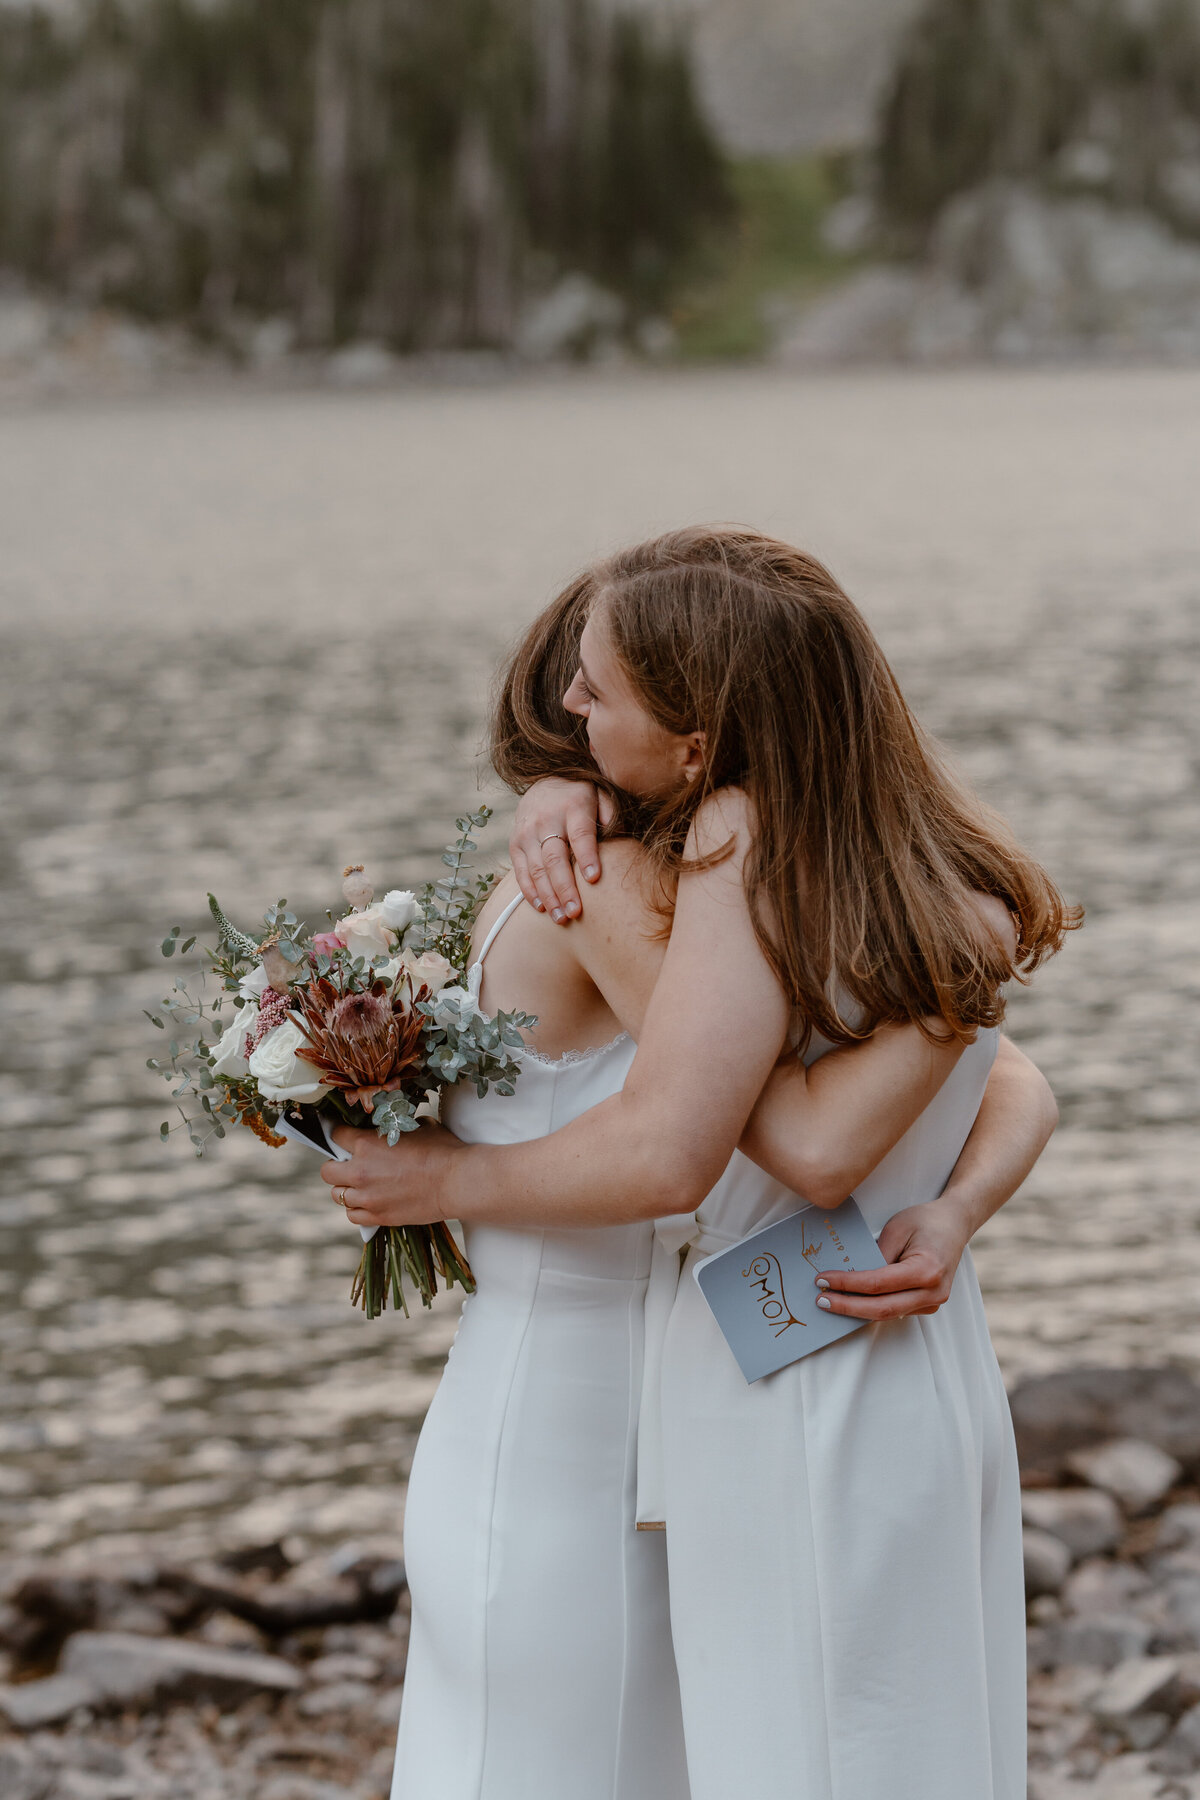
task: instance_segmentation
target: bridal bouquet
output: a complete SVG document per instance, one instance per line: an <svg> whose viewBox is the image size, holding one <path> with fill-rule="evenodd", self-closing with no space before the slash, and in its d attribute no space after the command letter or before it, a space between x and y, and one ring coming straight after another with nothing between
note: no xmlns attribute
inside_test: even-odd
<svg viewBox="0 0 1200 1800"><path fill-rule="evenodd" d="M483 1014L465 981L472 922L495 877L469 878L464 862L491 809L457 820L460 836L442 857L448 873L417 895L393 889L378 902L361 865L346 868L343 878L344 916L328 913L329 928L310 934L282 900L264 915L265 934L258 940L236 928L209 894L218 942L205 956L222 992L214 999L192 996L179 979L151 1024L176 1031L167 1056L149 1059L148 1066L170 1081L177 1111L197 1156L230 1125L240 1123L271 1147L297 1138L336 1156L327 1128L338 1122L375 1130L391 1144L434 1114L440 1089L464 1080L511 1096L519 1071L520 1030L537 1022L526 1013ZM475 1289L470 1269L446 1223L367 1230L351 1296L374 1318L391 1302L408 1313L403 1284L409 1280L428 1308L439 1282ZM164 956L187 953L196 942L174 928L161 945ZM159 1134L166 1140L173 1128L164 1121Z"/></svg>

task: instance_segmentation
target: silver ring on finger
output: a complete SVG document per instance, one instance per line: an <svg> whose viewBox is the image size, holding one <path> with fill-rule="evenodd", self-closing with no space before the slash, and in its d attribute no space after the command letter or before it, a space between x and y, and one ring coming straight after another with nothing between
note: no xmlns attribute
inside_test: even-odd
<svg viewBox="0 0 1200 1800"><path fill-rule="evenodd" d="M565 842L567 841L563 835L558 833L552 833L543 838L539 843L539 847L544 847L545 843L551 841L556 840Z"/></svg>

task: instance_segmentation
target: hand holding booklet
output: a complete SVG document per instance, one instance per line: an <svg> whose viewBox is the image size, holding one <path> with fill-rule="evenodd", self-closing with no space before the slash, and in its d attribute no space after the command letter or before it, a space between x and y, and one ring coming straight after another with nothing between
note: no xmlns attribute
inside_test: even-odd
<svg viewBox="0 0 1200 1800"><path fill-rule="evenodd" d="M886 1264L856 1202L851 1197L832 1210L809 1205L695 1264L694 1277L748 1383L753 1382L860 1329L867 1321L826 1311L816 1304L821 1295L814 1282L819 1271L876 1269Z"/></svg>

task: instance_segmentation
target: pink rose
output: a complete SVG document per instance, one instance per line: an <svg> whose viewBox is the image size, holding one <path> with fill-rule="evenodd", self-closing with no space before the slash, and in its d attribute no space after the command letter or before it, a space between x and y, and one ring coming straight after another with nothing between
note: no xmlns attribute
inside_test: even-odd
<svg viewBox="0 0 1200 1800"><path fill-rule="evenodd" d="M333 930L314 934L311 941L312 953L314 957L323 955L332 957L345 947L341 938Z"/></svg>

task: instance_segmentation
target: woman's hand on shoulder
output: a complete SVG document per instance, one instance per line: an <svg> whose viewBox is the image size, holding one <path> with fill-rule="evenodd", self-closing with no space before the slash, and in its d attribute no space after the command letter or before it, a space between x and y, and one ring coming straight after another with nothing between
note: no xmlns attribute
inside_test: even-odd
<svg viewBox="0 0 1200 1800"><path fill-rule="evenodd" d="M520 798L509 843L513 873L526 900L538 910L546 913L557 923L566 924L583 911L573 869L578 868L588 883L600 879L601 867L597 836L598 824L612 821L612 803L590 783L549 777L536 783Z"/></svg>
<svg viewBox="0 0 1200 1800"><path fill-rule="evenodd" d="M392 1147L374 1131L338 1126L332 1134L340 1147L352 1153L349 1161L329 1161L322 1165L321 1178L330 1186L334 1202L345 1207L348 1218L359 1227L435 1224L446 1217L439 1197L452 1160L464 1148L449 1130L424 1122L418 1131L406 1134Z"/></svg>

